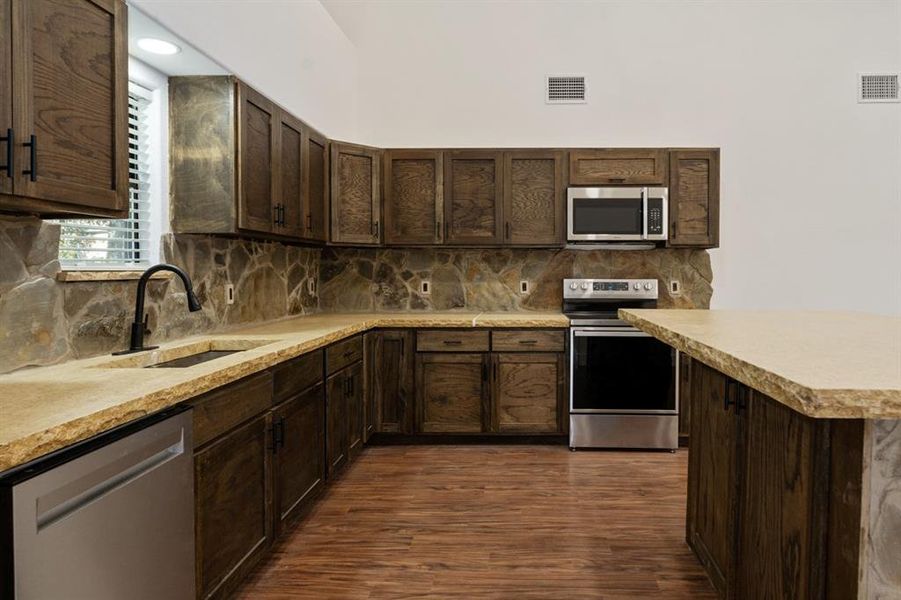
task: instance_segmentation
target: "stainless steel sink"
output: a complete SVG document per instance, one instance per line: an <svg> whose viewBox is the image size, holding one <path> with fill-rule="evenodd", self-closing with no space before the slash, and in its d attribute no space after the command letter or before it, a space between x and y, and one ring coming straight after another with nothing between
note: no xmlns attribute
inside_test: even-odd
<svg viewBox="0 0 901 600"><path fill-rule="evenodd" d="M187 368L238 353L273 343L277 340L259 339L242 339L213 338L194 342L180 346L152 350L130 355L126 357L105 362L95 365L98 368Z"/></svg>

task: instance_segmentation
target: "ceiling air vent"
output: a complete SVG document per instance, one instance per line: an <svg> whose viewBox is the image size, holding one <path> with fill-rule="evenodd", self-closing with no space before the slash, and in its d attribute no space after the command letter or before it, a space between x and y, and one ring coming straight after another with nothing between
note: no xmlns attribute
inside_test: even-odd
<svg viewBox="0 0 901 600"><path fill-rule="evenodd" d="M585 77L581 75L552 75L546 77L546 103L551 104L562 104L583 103L587 103L587 93Z"/></svg>
<svg viewBox="0 0 901 600"><path fill-rule="evenodd" d="M861 103L872 103L899 102L899 75L896 73L860 73L858 85L858 101Z"/></svg>

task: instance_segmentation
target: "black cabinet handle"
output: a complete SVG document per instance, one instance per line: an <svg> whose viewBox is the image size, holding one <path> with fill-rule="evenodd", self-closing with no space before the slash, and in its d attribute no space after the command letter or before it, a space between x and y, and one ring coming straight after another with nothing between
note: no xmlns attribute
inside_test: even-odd
<svg viewBox="0 0 901 600"><path fill-rule="evenodd" d="M285 418L281 417L275 425L276 438L276 442L278 447L284 447L285 441Z"/></svg>
<svg viewBox="0 0 901 600"><path fill-rule="evenodd" d="M507 240L510 240L511 236L511 225L509 221L508 220L505 224L505 236Z"/></svg>
<svg viewBox="0 0 901 600"><path fill-rule="evenodd" d="M311 214L307 214L307 229L308 231L312 231L312 216Z"/></svg>
<svg viewBox="0 0 901 600"><path fill-rule="evenodd" d="M462 340L445 340L442 342L446 345L460 345L462 344Z"/></svg>
<svg viewBox="0 0 901 600"><path fill-rule="evenodd" d="M519 344L528 345L534 345L538 343L538 340L521 340L520 339Z"/></svg>
<svg viewBox="0 0 901 600"><path fill-rule="evenodd" d="M280 205L280 222L282 226L286 226L286 209L284 204Z"/></svg>
<svg viewBox="0 0 901 600"><path fill-rule="evenodd" d="M608 178L611 183L621 183L625 182L625 178L616 178L610 177L612 178Z"/></svg>
<svg viewBox="0 0 901 600"><path fill-rule="evenodd" d="M728 379L725 385L724 402L724 410L728 411L730 406L738 406L733 394L733 386L738 384L734 380Z"/></svg>
<svg viewBox="0 0 901 600"><path fill-rule="evenodd" d="M36 181L37 175L37 152L36 137L33 133L30 137L29 142L23 143L23 146L29 148L30 162L30 169L21 171L23 175L29 175L29 179L32 181Z"/></svg>
<svg viewBox="0 0 901 600"><path fill-rule="evenodd" d="M0 137L0 142L6 142L6 165L0 165L0 171L6 171L8 178L13 178L14 144L14 134L13 129L9 128L5 137Z"/></svg>
<svg viewBox="0 0 901 600"><path fill-rule="evenodd" d="M487 365L483 360L482 365L482 380L487 383L488 377L488 369Z"/></svg>
<svg viewBox="0 0 901 600"><path fill-rule="evenodd" d="M274 225L279 225L279 205L275 205L273 208L274 215L273 220Z"/></svg>
<svg viewBox="0 0 901 600"><path fill-rule="evenodd" d="M375 221L372 227L373 235L376 239L379 237L380 229L380 223L379 221Z"/></svg>

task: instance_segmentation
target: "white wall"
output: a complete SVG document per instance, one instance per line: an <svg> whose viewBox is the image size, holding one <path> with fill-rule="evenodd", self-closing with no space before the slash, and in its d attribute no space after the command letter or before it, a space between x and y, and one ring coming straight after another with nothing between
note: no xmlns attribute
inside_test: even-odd
<svg viewBox="0 0 901 600"><path fill-rule="evenodd" d="M359 140L383 146L718 146L722 148L721 249L713 251L715 308L828 308L901 314L901 105L857 104L855 87L857 71L901 70L901 4L898 0L833 2L717 1L504 2L483 0L381 1L323 0L325 6L356 46L360 72ZM588 75L590 104L551 107L543 102L544 74L574 72Z"/></svg>
<svg viewBox="0 0 901 600"><path fill-rule="evenodd" d="M354 46L317 0L128 0L134 5L253 86L328 136L343 139L358 139L358 58Z"/></svg>

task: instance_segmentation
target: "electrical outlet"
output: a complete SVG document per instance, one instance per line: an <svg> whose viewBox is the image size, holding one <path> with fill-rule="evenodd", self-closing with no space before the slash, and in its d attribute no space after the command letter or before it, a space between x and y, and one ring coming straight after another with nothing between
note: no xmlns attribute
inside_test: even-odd
<svg viewBox="0 0 901 600"><path fill-rule="evenodd" d="M235 294L234 285L229 283L225 285L225 291L226 301L227 305L232 305L235 301Z"/></svg>
<svg viewBox="0 0 901 600"><path fill-rule="evenodd" d="M311 278L312 279L308 279L307 284L307 290L310 295L315 295L316 291L316 284L315 280Z"/></svg>
<svg viewBox="0 0 901 600"><path fill-rule="evenodd" d="M420 293L423 295L430 295L431 289L431 285L429 280L423 280L420 284Z"/></svg>
<svg viewBox="0 0 901 600"><path fill-rule="evenodd" d="M524 295L529 293L530 291L530 284L528 280L521 280L520 283L520 293Z"/></svg>
<svg viewBox="0 0 901 600"><path fill-rule="evenodd" d="M670 287L669 291L671 296L677 296L681 294L681 284L679 280L670 280Z"/></svg>

